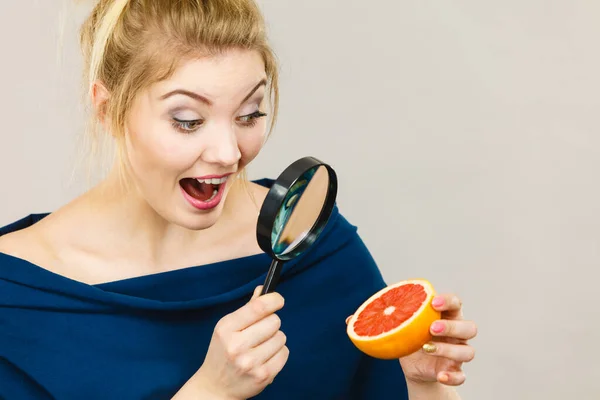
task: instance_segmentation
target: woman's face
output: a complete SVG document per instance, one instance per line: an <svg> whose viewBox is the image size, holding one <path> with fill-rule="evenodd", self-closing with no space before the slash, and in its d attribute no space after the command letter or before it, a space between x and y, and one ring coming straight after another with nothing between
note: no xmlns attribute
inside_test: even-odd
<svg viewBox="0 0 600 400"><path fill-rule="evenodd" d="M236 175L257 155L263 144L267 124L264 109L266 86L265 66L260 55L253 51L233 50L217 56L191 60L181 65L169 79L156 84L140 94L132 106L127 123L126 138L126 149L132 177L140 194L155 211L167 221L191 229L202 229L212 226L222 213L224 203Z"/></svg>

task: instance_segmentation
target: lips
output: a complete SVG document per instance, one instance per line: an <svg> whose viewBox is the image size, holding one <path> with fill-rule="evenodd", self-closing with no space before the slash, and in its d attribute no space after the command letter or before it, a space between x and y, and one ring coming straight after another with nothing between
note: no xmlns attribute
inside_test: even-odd
<svg viewBox="0 0 600 400"><path fill-rule="evenodd" d="M180 181L181 186L186 193L197 200L205 202L212 200L217 194L221 185L227 181L227 177L223 177L219 178L185 178Z"/></svg>

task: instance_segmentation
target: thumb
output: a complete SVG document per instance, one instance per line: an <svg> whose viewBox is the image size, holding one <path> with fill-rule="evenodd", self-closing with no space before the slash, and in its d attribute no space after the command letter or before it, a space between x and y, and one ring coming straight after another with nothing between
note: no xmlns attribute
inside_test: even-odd
<svg viewBox="0 0 600 400"><path fill-rule="evenodd" d="M260 296L260 294L262 291L263 286L261 285L259 285L259 286L255 288L253 295L251 299L254 299Z"/></svg>
<svg viewBox="0 0 600 400"><path fill-rule="evenodd" d="M351 315L347 317L345 321L346 324L348 324L350 320L353 316L354 315Z"/></svg>

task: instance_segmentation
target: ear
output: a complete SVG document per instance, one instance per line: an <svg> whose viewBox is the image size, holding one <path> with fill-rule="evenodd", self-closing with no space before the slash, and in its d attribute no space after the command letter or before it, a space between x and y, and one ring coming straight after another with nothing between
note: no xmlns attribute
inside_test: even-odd
<svg viewBox="0 0 600 400"><path fill-rule="evenodd" d="M106 106L110 96L109 90L105 87L103 83L99 81L94 81L91 86L91 98L92 104L99 119L102 124L105 124L106 110Z"/></svg>

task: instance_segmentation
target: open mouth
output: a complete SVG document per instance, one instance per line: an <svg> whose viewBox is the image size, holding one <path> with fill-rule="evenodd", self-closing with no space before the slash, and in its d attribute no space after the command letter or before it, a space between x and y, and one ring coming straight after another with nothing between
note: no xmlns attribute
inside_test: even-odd
<svg viewBox="0 0 600 400"><path fill-rule="evenodd" d="M180 181L180 185L185 192L190 196L195 199L202 202L208 202L212 200L217 196L222 185L227 181L227 177L220 178L197 179L193 178L185 178Z"/></svg>

